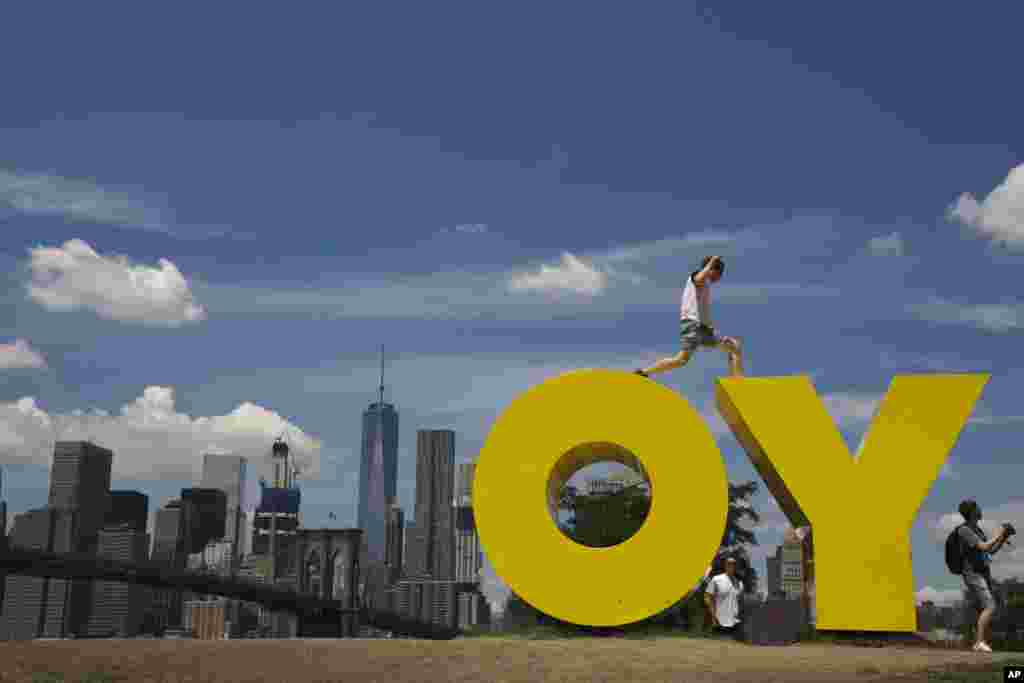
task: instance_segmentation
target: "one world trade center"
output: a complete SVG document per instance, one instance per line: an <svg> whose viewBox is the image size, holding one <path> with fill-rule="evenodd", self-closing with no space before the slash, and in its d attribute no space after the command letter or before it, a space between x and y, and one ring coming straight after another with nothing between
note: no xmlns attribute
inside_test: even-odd
<svg viewBox="0 0 1024 683"><path fill-rule="evenodd" d="M383 349L378 403L373 403L364 411L363 420L359 490L358 527L363 530L363 548L367 564L382 565L385 560L387 511L390 503L395 500L397 488L398 415L393 405L384 402L383 365Z"/></svg>

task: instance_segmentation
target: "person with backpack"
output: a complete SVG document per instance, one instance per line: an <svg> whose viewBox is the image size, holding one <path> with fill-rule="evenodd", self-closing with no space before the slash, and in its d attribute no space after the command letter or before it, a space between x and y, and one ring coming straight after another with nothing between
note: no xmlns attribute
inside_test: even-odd
<svg viewBox="0 0 1024 683"><path fill-rule="evenodd" d="M988 642L991 637L991 620L1001 601L993 585L990 567L992 555L1000 550L1014 530L1009 524L1001 526L995 538L988 540L978 524L982 517L982 511L976 501L970 499L962 501L958 509L965 521L951 532L946 541L946 562L951 572L962 577L968 595L980 610L977 626L976 641L972 649L981 652L993 652Z"/></svg>
<svg viewBox="0 0 1024 683"><path fill-rule="evenodd" d="M689 275L683 290L680 308L680 338L681 350L677 355L660 360L648 369L636 369L633 373L646 377L685 365L699 347L718 348L729 356L730 369L733 376L744 375L740 342L737 338L719 336L713 327L710 313L711 297L711 286L720 280L724 273L724 262L720 256L707 256L702 260L700 268Z"/></svg>

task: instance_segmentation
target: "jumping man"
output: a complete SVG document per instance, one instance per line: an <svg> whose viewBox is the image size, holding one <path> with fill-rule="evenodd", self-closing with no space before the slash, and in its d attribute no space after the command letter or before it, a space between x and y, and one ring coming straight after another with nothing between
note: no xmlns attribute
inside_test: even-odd
<svg viewBox="0 0 1024 683"><path fill-rule="evenodd" d="M680 315L680 332L681 350L676 356L660 360L654 365L648 368L636 370L635 373L646 377L652 374L663 372L685 365L699 346L717 348L728 354L732 376L743 376L740 342L735 338L718 336L713 328L710 315L710 295L711 285L721 279L724 272L724 262L718 255L703 258L700 270L694 271L688 278L682 295Z"/></svg>

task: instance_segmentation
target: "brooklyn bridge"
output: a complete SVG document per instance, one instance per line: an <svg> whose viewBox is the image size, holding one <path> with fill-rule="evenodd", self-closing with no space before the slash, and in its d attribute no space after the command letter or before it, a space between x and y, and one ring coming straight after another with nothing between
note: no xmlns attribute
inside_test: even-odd
<svg viewBox="0 0 1024 683"><path fill-rule="evenodd" d="M225 597L263 605L269 609L296 614L298 637L352 637L358 633L360 625L369 626L399 636L429 639L452 639L461 634L459 630L426 622L411 620L394 613L360 605L355 591L348 591L347 600L326 599L314 593L294 591L243 579L225 577L203 572L171 569L164 564L150 561L130 563L79 553L56 553L25 549L0 541L0 582L6 574L88 581L98 580L129 583L160 589L171 589ZM356 576L353 584L359 585Z"/></svg>

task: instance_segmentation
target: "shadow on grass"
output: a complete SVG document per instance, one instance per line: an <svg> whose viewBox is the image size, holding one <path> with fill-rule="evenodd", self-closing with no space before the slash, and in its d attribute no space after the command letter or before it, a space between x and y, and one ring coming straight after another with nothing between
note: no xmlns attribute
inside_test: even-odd
<svg viewBox="0 0 1024 683"><path fill-rule="evenodd" d="M586 627L561 624L539 624L505 628L500 631L477 629L466 630L463 635L467 638L482 638L538 640L609 638L634 639L669 638L713 638L712 634L700 631L660 626L636 626L613 628Z"/></svg>
<svg viewBox="0 0 1024 683"><path fill-rule="evenodd" d="M32 683L67 683L63 674L46 672L44 673L34 673L32 679ZM84 675L79 679L77 683L112 683L112 677L104 673L97 672Z"/></svg>

